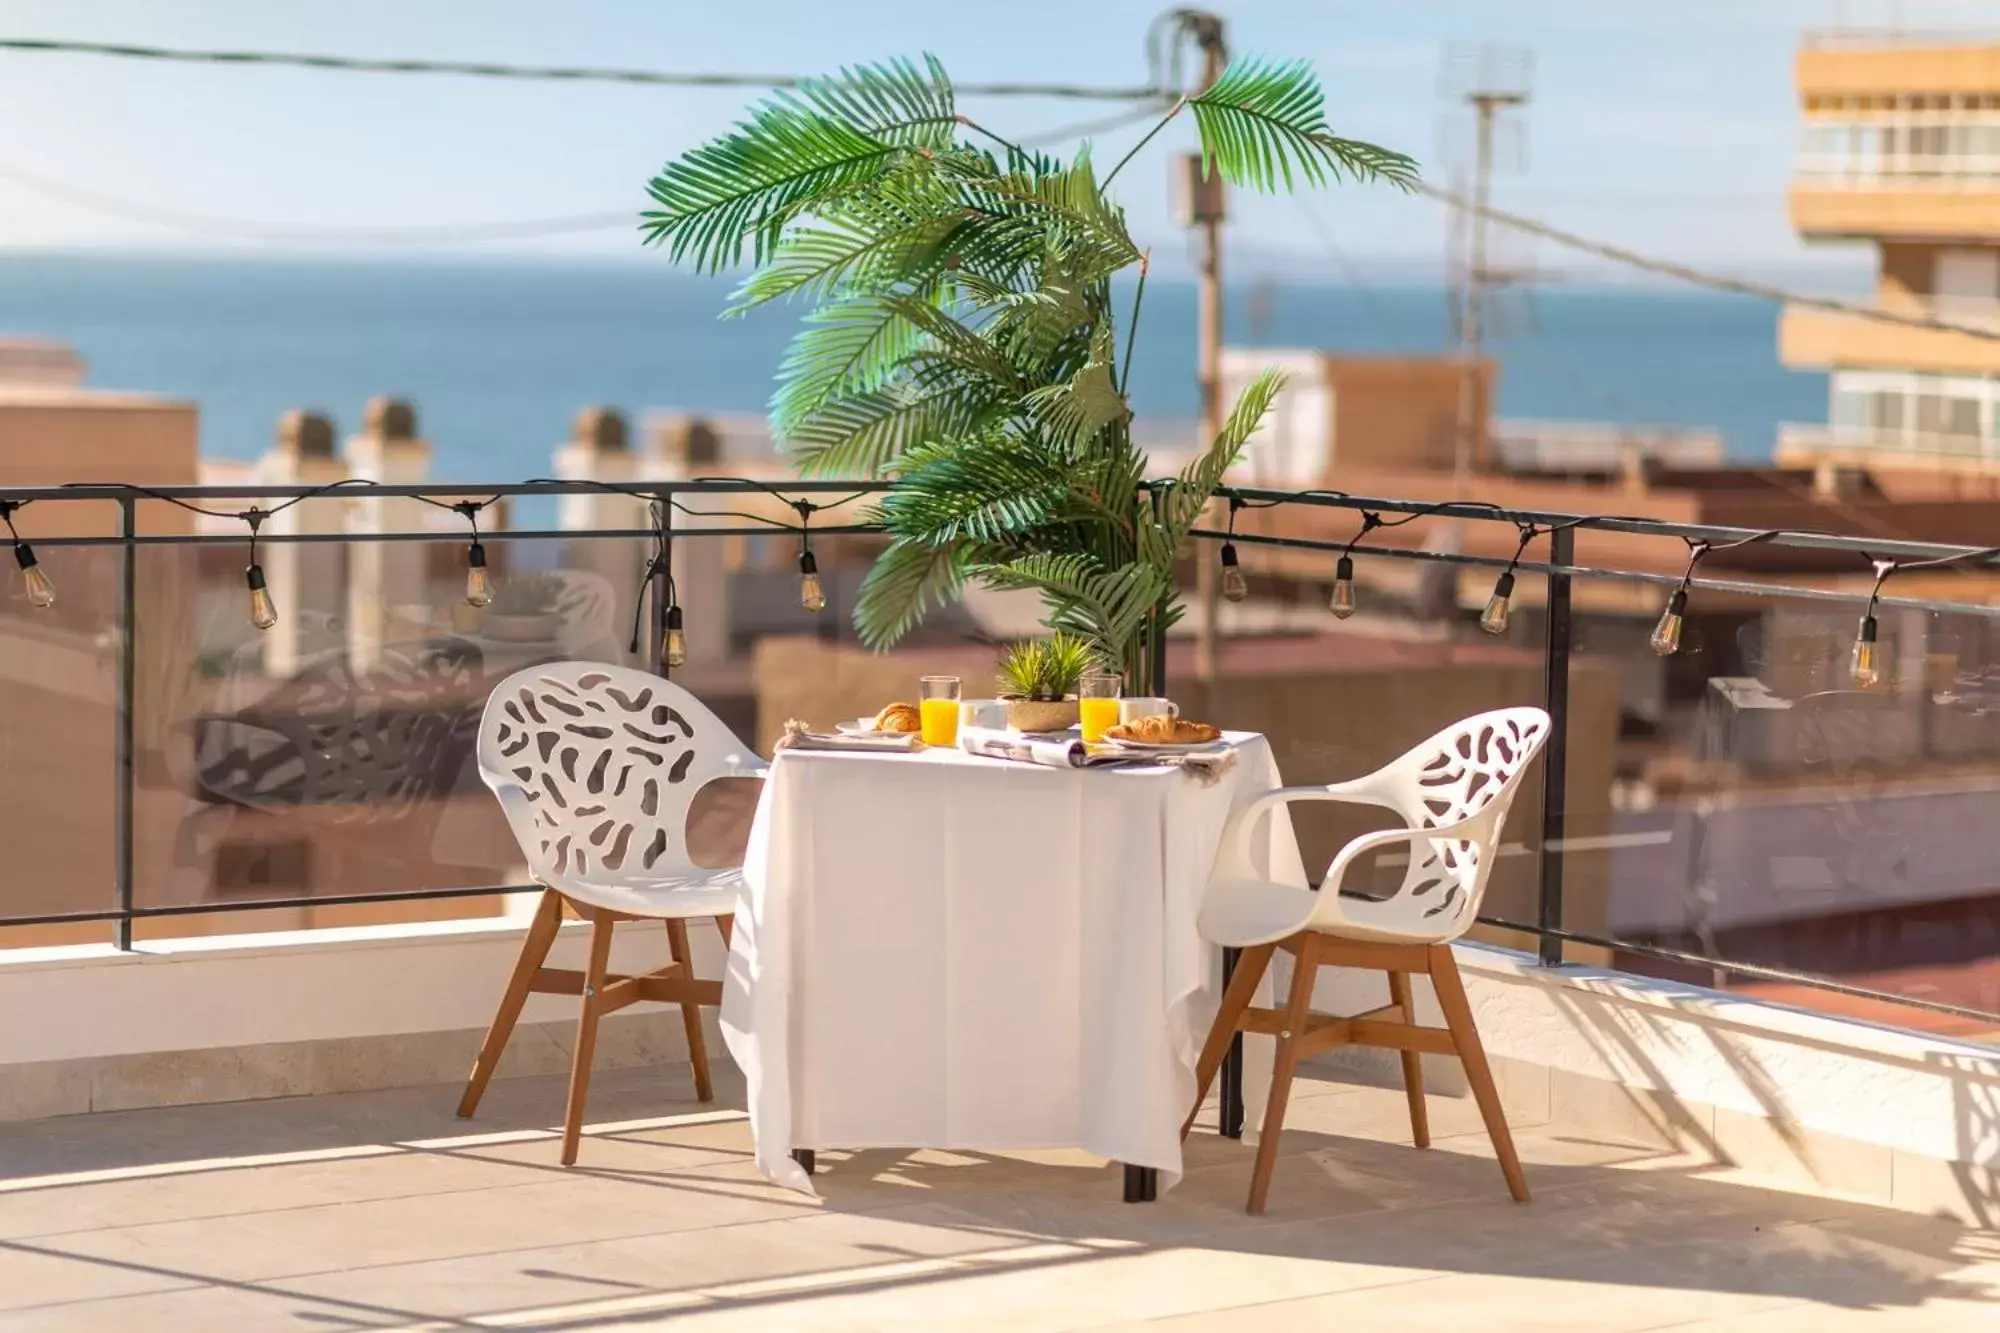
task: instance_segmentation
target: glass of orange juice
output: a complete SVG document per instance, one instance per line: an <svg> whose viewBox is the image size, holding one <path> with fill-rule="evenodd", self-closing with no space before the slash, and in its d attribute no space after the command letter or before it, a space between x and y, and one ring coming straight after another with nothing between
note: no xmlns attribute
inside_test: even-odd
<svg viewBox="0 0 2000 1333"><path fill-rule="evenodd" d="M960 712L961 681L956 676L923 676L920 681L920 700L921 738L924 744L932 746L951 746L956 744Z"/></svg>
<svg viewBox="0 0 2000 1333"><path fill-rule="evenodd" d="M1106 730L1120 721L1119 699L1122 682L1119 676L1106 673L1090 673L1080 678L1078 707L1082 738L1087 743L1103 742Z"/></svg>

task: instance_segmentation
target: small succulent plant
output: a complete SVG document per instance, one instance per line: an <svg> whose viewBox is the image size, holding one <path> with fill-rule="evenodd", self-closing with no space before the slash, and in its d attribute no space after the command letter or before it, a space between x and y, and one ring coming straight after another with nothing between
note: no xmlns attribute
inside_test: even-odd
<svg viewBox="0 0 2000 1333"><path fill-rule="evenodd" d="M999 665L1000 692L1006 697L1038 701L1059 701L1075 693L1082 676L1097 666L1099 656L1093 644L1083 637L1059 631L1049 639L1025 641L1011 646Z"/></svg>

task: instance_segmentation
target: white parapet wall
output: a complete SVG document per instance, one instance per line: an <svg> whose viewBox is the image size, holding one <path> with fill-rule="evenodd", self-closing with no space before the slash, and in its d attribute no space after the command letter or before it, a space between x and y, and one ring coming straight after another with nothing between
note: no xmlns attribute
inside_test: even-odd
<svg viewBox="0 0 2000 1333"><path fill-rule="evenodd" d="M1543 969L1521 953L1464 944L1457 949L1476 1016L1516 1124L1551 1124L1605 1139L1676 1147L1757 1171L1987 1225L2000 1225L2000 1048L1955 1042L1696 987L1590 968ZM490 919L163 941L126 953L95 945L0 952L0 1120L198 1102L455 1082L464 1077L517 954L522 922ZM665 1062L686 1057L678 1013L648 1004L606 1019L597 1054L601 1065ZM530 1000L501 1076L566 1071L575 1000L538 994ZM1383 1003L1381 976L1326 970L1315 1007L1348 1013ZM647 971L667 960L664 932L653 922L621 926L611 965L618 971ZM724 957L712 922L694 928L697 972L719 977ZM1370 1078L1394 1073L1394 1058L1359 1051L1341 1060ZM580 965L583 928L570 924L551 964ZM1434 1093L1462 1090L1453 1068L1439 1064L1429 1082ZM1440 1021L1426 989L1418 991L1424 1022Z"/></svg>
<svg viewBox="0 0 2000 1333"><path fill-rule="evenodd" d="M1570 1130L1690 1151L1747 1169L1988 1225L2000 1225L2000 1049L1817 1013L1697 986L1587 967L1542 968L1528 955L1488 946L1460 944L1456 950L1483 1041L1499 1070L1509 1109ZM1315 991L1315 1009L1351 1013L1386 1002L1381 977L1328 969ZM1442 1022L1425 980L1416 982L1421 1022ZM1438 1091L1461 1087L1454 1068L1439 1068Z"/></svg>
<svg viewBox="0 0 2000 1333"><path fill-rule="evenodd" d="M464 1079L514 964L524 931L521 920L487 919L151 941L128 953L98 945L0 951L0 1120L183 1103L323 1093ZM599 1066L659 1062L686 1057L679 1011L642 1003L603 1020L597 1047ZM499 1072L502 1076L566 1071L577 1002L567 996L532 995ZM657 922L621 925L610 962L614 971L648 972L670 961L664 930ZM698 974L719 977L724 955L712 921L690 922ZM551 954L550 966L581 967L587 926L569 921Z"/></svg>

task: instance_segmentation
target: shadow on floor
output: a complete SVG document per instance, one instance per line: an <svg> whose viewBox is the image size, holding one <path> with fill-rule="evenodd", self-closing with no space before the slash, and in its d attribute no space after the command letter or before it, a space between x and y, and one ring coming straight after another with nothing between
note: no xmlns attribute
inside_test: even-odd
<svg viewBox="0 0 2000 1333"><path fill-rule="evenodd" d="M84 1266L77 1302L21 1307L49 1318L22 1327L105 1327L132 1284L150 1290L129 1300L262 1302L297 1326L581 1329L740 1311L748 1326L795 1301L919 1292L969 1278L1057 1282L1166 1258L1218 1265L1217 1303L1244 1306L1275 1299L1239 1256L1364 1273L1338 1290L1461 1277L1611 1284L1655 1292L1666 1309L1689 1293L1734 1293L1852 1310L1907 1309L1969 1292L1953 1271L2000 1259L2000 1237L1880 1208L1712 1179L1707 1169L1644 1149L1528 1132L1520 1137L1536 1202L1512 1205L1482 1134L1445 1135L1427 1152L1396 1141L1406 1129L1380 1113L1401 1095L1329 1080L1304 1088L1290 1116L1268 1215L1243 1214L1252 1149L1201 1131L1189 1142L1184 1181L1154 1205L1120 1203L1120 1171L1068 1154L822 1153L818 1204L767 1185L752 1168L740 1079L720 1078L718 1103L694 1103L684 1069L614 1071L599 1078L581 1167L557 1166L553 1126L562 1109L559 1079L501 1080L475 1122L454 1119L455 1087L109 1114L0 1126L0 1290L9 1262ZM264 1197L256 1171L339 1170L364 1159L413 1163L409 1191L424 1192L416 1167L502 1173L497 1184L430 1187L444 1217L464 1209L466 1239L375 1261L399 1279L370 1284L370 1268L332 1253L278 1277L232 1272L230 1265L115 1249L88 1239L118 1225L118 1191L161 1190L223 1173L242 1182L210 1220L248 1218L263 1232L282 1231L286 1211L341 1204ZM566 1240L554 1221L495 1222L492 1190L534 1185L588 1193L631 1219ZM707 1267L674 1269L590 1246L631 1246L688 1229L739 1236L747 1276ZM97 1226L32 1235L7 1225L8 1201L106 1190ZM754 1229L832 1216L921 1226L856 1237L822 1254ZM408 1276L438 1264L434 1292ZM1250 1277L1239 1299L1227 1287L1239 1271Z"/></svg>

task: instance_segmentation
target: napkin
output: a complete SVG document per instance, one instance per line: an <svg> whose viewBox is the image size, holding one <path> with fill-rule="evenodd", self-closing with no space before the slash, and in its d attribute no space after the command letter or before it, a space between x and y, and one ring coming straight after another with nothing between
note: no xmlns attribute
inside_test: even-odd
<svg viewBox="0 0 2000 1333"><path fill-rule="evenodd" d="M916 733L897 733L870 735L854 735L842 733L816 733L809 730L804 722L795 719L786 722L784 734L777 743L776 748L819 751L838 751L888 753L911 753L917 748L919 738Z"/></svg>

